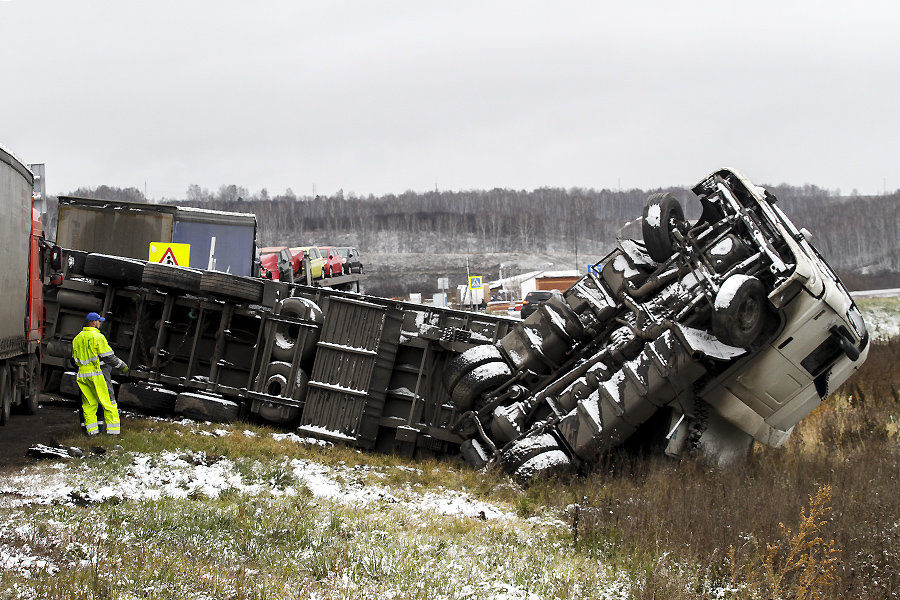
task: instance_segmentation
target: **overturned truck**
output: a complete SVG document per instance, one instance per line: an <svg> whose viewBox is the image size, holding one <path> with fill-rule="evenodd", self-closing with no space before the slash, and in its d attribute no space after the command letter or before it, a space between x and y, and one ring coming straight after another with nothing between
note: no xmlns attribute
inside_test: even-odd
<svg viewBox="0 0 900 600"><path fill-rule="evenodd" d="M707 177L694 188L703 210L696 222L689 223L679 202L670 194L651 195L643 213L643 241L625 239L586 276L524 320L414 305L350 293L153 264L102 255L69 253L63 282L47 291L50 369L64 370L69 345L86 310L103 311L111 345L132 367L132 380L120 386L121 405L211 419L257 418L322 438L385 451L461 452L473 466L496 462L520 479L592 465L611 449L627 444L677 455L694 449L721 461L746 450L754 439L777 448L785 442L792 428L860 365L868 352L868 335L860 314L843 285L809 242L776 205L774 196L725 168Z"/></svg>

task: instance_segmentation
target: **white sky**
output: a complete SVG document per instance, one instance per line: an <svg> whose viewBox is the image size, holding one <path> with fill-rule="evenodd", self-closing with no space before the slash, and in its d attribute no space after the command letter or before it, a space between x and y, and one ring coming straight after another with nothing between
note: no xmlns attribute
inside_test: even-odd
<svg viewBox="0 0 900 600"><path fill-rule="evenodd" d="M900 145L900 3L896 0L757 0L738 3L725 0L550 2L427 1L156 1L0 0L0 142L27 162L46 162L48 191L57 194L100 184L146 188L149 197L182 197L191 182L213 190L230 183L275 194L291 187L295 193L399 193L405 190L562 187L626 188L692 184L721 165L736 167L757 183L811 184L867 194L900 188L898 149Z"/></svg>

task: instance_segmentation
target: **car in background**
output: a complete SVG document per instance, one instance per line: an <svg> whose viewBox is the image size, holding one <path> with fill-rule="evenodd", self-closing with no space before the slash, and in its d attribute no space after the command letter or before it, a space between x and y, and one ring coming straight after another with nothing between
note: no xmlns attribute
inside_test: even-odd
<svg viewBox="0 0 900 600"><path fill-rule="evenodd" d="M551 290L540 290L532 291L527 293L523 302L520 313L522 319L525 319L537 310L538 307L555 295L561 298L563 294L558 290L555 289Z"/></svg>
<svg viewBox="0 0 900 600"><path fill-rule="evenodd" d="M324 277L324 260L321 253L317 247L312 246L308 247L292 247L288 249L298 262L300 266L298 271L301 277L307 276L303 269L304 259L308 256L310 268L310 277L313 279L320 279Z"/></svg>
<svg viewBox="0 0 900 600"><path fill-rule="evenodd" d="M288 247L284 246L262 247L259 252L260 268L260 277L275 280L282 281L293 282L295 276L299 274L299 260L293 255Z"/></svg>
<svg viewBox="0 0 900 600"><path fill-rule="evenodd" d="M354 247L336 247L337 250L343 258L344 268L343 272L346 274L357 273L362 274L364 270L360 254L358 249Z"/></svg>
<svg viewBox="0 0 900 600"><path fill-rule="evenodd" d="M321 246L317 248L321 251L324 262L324 273L326 277L330 277L343 274L343 258L336 248L331 246Z"/></svg>

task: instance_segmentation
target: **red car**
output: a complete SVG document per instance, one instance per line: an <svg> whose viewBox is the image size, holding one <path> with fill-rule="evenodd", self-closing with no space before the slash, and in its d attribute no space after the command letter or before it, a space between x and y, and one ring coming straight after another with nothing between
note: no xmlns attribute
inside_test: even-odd
<svg viewBox="0 0 900 600"><path fill-rule="evenodd" d="M283 246L279 247L265 247L260 249L260 277L276 280L292 282L294 277L298 276L300 267L299 258L293 255L288 247Z"/></svg>
<svg viewBox="0 0 900 600"><path fill-rule="evenodd" d="M324 268L324 272L325 276L330 277L343 274L343 257L335 247L324 246L319 248L325 261Z"/></svg>

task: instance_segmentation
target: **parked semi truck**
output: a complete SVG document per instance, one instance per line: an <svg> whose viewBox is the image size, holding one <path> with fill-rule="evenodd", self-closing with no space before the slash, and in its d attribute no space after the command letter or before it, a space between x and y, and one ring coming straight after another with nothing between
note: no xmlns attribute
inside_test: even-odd
<svg viewBox="0 0 900 600"><path fill-rule="evenodd" d="M699 220L689 224L679 202L669 194L651 195L643 215L643 240L622 239L596 269L524 320L410 304L347 292L157 264L100 254L72 252L46 296L48 348L46 363L64 371L70 344L88 310L108 317L102 327L114 350L131 366L131 379L120 386L119 404L141 410L216 420L256 418L324 439L390 452L461 452L473 466L496 462L521 479L592 465L610 449L630 444L678 455L693 448L721 460L746 450L754 439L774 447L784 443L793 426L859 367L868 350L868 335L858 309L828 265L776 205L774 196L727 168L705 178L694 189L703 209Z"/></svg>
<svg viewBox="0 0 900 600"><path fill-rule="evenodd" d="M33 208L33 173L9 151L0 145L0 244L2 259L0 263L0 424L4 425L9 421L13 406L33 414L37 410L41 383L41 343L43 324L42 281L43 233L38 213Z"/></svg>

